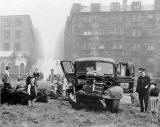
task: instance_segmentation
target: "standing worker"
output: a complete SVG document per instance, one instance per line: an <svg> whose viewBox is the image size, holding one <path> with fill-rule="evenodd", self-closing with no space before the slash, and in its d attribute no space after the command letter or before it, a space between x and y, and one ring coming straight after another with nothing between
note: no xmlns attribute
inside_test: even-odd
<svg viewBox="0 0 160 127"><path fill-rule="evenodd" d="M40 77L40 72L39 74L38 68L35 68L35 71L33 72L33 76L35 79L35 83L38 88L37 80L38 81Z"/></svg>
<svg viewBox="0 0 160 127"><path fill-rule="evenodd" d="M140 104L140 108L141 112L144 112L144 109L146 113L147 111L149 99L149 95L150 81L150 77L146 75L145 70L144 68L139 68L139 70L140 76L138 78L136 92L138 92Z"/></svg>
<svg viewBox="0 0 160 127"><path fill-rule="evenodd" d="M54 69L51 69L51 74L49 74L49 77L48 79L52 84L53 82L54 94L57 95L58 85L57 77L54 73Z"/></svg>
<svg viewBox="0 0 160 127"><path fill-rule="evenodd" d="M11 89L10 78L9 72L10 68L9 66L6 66L6 69L4 73L2 79L3 84L4 82L4 96L5 94L4 101L7 102L9 105L9 100L10 98L9 93L9 89Z"/></svg>
<svg viewBox="0 0 160 127"><path fill-rule="evenodd" d="M36 69L35 67L35 72L34 70L33 75L35 79L35 80L39 80L40 76L40 74L37 67Z"/></svg>

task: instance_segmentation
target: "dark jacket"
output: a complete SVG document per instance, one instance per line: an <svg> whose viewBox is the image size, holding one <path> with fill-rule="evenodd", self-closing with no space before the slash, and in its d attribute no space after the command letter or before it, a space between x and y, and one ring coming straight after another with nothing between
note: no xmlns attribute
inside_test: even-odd
<svg viewBox="0 0 160 127"><path fill-rule="evenodd" d="M31 84L31 78L35 78L32 76L28 76L26 79L26 85L29 86L27 85Z"/></svg>
<svg viewBox="0 0 160 127"><path fill-rule="evenodd" d="M159 88L156 87L150 90L150 96L157 97L159 96L159 92L160 92Z"/></svg>
<svg viewBox="0 0 160 127"><path fill-rule="evenodd" d="M145 77L139 76L141 77L138 77L137 85L136 92L140 93L138 94L144 94L142 93L146 94L144 93L149 93L150 83L150 77L148 76L143 76ZM146 87L147 87L147 88L146 89Z"/></svg>
<svg viewBox="0 0 160 127"><path fill-rule="evenodd" d="M38 80L40 76L40 73L38 72L34 72L33 75L36 80Z"/></svg>
<svg viewBox="0 0 160 127"><path fill-rule="evenodd" d="M6 72L3 74L2 81L4 83L10 83L10 79L7 73Z"/></svg>

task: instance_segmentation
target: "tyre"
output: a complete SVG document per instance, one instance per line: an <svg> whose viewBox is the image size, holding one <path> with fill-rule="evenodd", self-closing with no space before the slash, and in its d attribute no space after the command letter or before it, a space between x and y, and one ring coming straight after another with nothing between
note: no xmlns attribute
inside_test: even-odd
<svg viewBox="0 0 160 127"><path fill-rule="evenodd" d="M76 109L77 110L81 109L80 108L80 104L78 95L77 95L70 93L69 96L69 103L71 104L72 108Z"/></svg>
<svg viewBox="0 0 160 127"><path fill-rule="evenodd" d="M120 99L110 99L112 100L107 100L105 101L107 106L107 108L110 112L115 113L117 113L118 112Z"/></svg>

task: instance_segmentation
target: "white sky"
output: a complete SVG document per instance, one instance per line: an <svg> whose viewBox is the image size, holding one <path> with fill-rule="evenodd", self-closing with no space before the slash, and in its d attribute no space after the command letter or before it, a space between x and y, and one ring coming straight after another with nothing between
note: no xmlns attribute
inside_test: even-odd
<svg viewBox="0 0 160 127"><path fill-rule="evenodd" d="M35 28L37 28L40 32L42 38L43 44L43 48L46 55L48 55L51 51L55 50L56 52L56 49L54 49L56 40L58 35L62 29L65 25L66 17L69 15L72 4L77 2L83 4L87 5L94 2L99 3L101 3L105 5L113 1L119 1L121 2L123 0L0 0L0 15L19 15L28 14L31 16L32 22ZM154 0L140 0L144 3L153 3ZM131 1L139 1L137 0L128 0L129 4L130 2Z"/></svg>

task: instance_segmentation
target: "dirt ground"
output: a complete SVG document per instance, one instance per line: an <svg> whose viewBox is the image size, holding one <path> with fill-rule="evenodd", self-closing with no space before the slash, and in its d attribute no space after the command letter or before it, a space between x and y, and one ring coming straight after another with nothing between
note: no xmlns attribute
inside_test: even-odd
<svg viewBox="0 0 160 127"><path fill-rule="evenodd" d="M129 97L126 96L125 95L120 104L119 112L117 113L111 113L102 109L88 109L84 108L78 111L72 108L68 102L61 99L59 100L50 99L48 103L36 103L35 107L30 107L22 105L11 105L9 106L5 104L0 106L0 127L152 127L151 120L151 115L147 113L143 113L139 112L139 108L131 105L129 101ZM156 127L160 126L160 125L156 124L153 125Z"/></svg>

